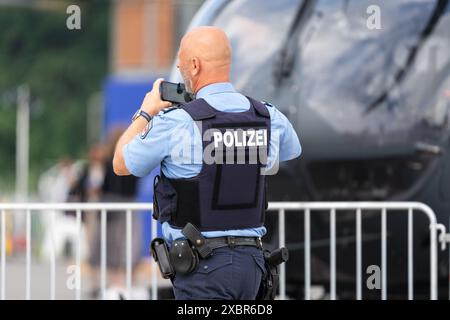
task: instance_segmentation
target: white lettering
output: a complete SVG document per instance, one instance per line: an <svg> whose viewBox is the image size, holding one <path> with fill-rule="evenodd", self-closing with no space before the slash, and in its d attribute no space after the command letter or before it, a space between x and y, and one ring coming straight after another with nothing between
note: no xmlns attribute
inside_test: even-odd
<svg viewBox="0 0 450 320"><path fill-rule="evenodd" d="M267 129L257 129L259 130L251 129L246 130L240 129L233 130L229 129L223 132L216 130L212 133L214 141L214 148L218 148L224 145L224 146L228 148L233 147L260 147L267 146ZM205 141L210 141L204 138Z"/></svg>
<svg viewBox="0 0 450 320"><path fill-rule="evenodd" d="M379 266L375 265L371 265L367 267L366 273L371 276L368 277L366 282L367 288L371 290L376 289L381 289L381 276L380 278L381 271Z"/></svg>
<svg viewBox="0 0 450 320"><path fill-rule="evenodd" d="M177 312L178 315L202 315L206 318L208 318L210 314L212 307L201 307L194 306L196 307L189 306L186 304L183 306L179 306Z"/></svg>
<svg viewBox="0 0 450 320"><path fill-rule="evenodd" d="M378 30L382 29L381 22L381 8L377 5L371 5L367 8L366 12L370 15L367 19L366 21L366 25L369 30Z"/></svg>
<svg viewBox="0 0 450 320"><path fill-rule="evenodd" d="M241 129L237 129L239 130L234 131L235 144L233 144L237 147L240 147L245 146L244 131ZM242 138L241 141L239 141L239 136L243 137Z"/></svg>
<svg viewBox="0 0 450 320"><path fill-rule="evenodd" d="M68 275L68 277L66 281L66 287L70 290L79 290L80 288L80 268L76 265L71 265L67 267L66 272Z"/></svg>
<svg viewBox="0 0 450 320"><path fill-rule="evenodd" d="M81 28L81 10L79 6L77 5L69 5L66 10L66 13L71 15L66 19L66 25L69 30L80 30Z"/></svg>
<svg viewBox="0 0 450 320"><path fill-rule="evenodd" d="M256 145L259 146L263 146L264 144L264 134L263 130L257 130L256 133Z"/></svg>
<svg viewBox="0 0 450 320"><path fill-rule="evenodd" d="M232 147L234 143L234 140L233 135L231 131L226 131L223 135L223 140L226 147Z"/></svg>
<svg viewBox="0 0 450 320"><path fill-rule="evenodd" d="M249 136L249 137L248 141L247 146L252 147L256 146L255 141L255 130L248 130L247 132Z"/></svg>
<svg viewBox="0 0 450 320"><path fill-rule="evenodd" d="M222 140L222 133L219 131L215 131L214 133L213 131L214 140L214 144L215 148L218 148L219 146L219 142L223 141Z"/></svg>

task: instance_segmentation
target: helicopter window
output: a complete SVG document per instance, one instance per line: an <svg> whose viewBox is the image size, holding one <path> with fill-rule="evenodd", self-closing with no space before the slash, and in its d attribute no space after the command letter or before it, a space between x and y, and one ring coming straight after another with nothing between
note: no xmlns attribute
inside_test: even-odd
<svg viewBox="0 0 450 320"><path fill-rule="evenodd" d="M238 86L240 81L244 83L248 81L245 77L244 72L249 70L249 68L261 68L265 61L280 48L291 25L297 9L302 1L296 0L261 1L247 0L237 0L229 3L217 17L213 24L225 30L230 39L233 50L232 76L239 74L239 79L232 79ZM244 32L249 35L242 42L242 33ZM251 75L251 70L245 74ZM239 60L234 58L239 56Z"/></svg>

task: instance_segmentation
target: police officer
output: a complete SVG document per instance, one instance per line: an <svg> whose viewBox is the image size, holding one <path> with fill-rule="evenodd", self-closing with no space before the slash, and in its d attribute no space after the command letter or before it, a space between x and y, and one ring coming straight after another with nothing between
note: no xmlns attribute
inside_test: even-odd
<svg viewBox="0 0 450 320"><path fill-rule="evenodd" d="M153 88L146 96L132 123L118 142L113 163L116 174L144 177L160 164L162 173L155 189L155 199L164 237L173 250L184 245L183 239L191 239L190 244L197 248L198 264L188 273L178 272L172 279L176 299L255 299L265 270L260 238L267 232L264 226L266 171L276 166L277 161L285 161L298 157L302 151L297 135L288 119L272 105L249 98L237 92L229 80L231 60L231 47L226 34L216 27L199 27L186 34L181 42L178 54L178 66L188 91L196 95L194 101L176 107L160 99L159 88L162 78L155 81ZM188 224L195 226L193 230L185 230Z"/></svg>

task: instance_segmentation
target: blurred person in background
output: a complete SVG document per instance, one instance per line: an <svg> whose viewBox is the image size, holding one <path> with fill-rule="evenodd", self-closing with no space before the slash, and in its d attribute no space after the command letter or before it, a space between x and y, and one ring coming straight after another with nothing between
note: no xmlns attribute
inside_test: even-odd
<svg viewBox="0 0 450 320"><path fill-rule="evenodd" d="M38 184L39 197L45 202L66 202L69 197L70 191L77 179L77 167L70 157L66 156L55 165L41 175Z"/></svg>
<svg viewBox="0 0 450 320"><path fill-rule="evenodd" d="M75 219L68 216L62 211L43 210L44 214L40 215L36 218L42 224L44 231L40 253L44 258L50 258L51 254L50 248L54 246L56 257L63 256L67 258L73 253L77 240L77 231ZM66 202L70 200L70 191L77 182L82 166L80 161L73 161L69 156L65 156L56 164L40 175L38 185L39 198L44 202L52 202L57 203L62 202ZM25 230L24 226L25 222L20 215L16 215L15 222L19 226L19 230ZM51 213L55 213L54 229L52 230ZM25 235L21 233L19 242L25 243ZM82 247L84 248L86 244L82 240Z"/></svg>
<svg viewBox="0 0 450 320"><path fill-rule="evenodd" d="M124 292L125 286L126 248L126 212L122 211L112 211L107 213L107 241L106 239L107 255L108 281L109 287L106 293L106 299L112 299L120 297L121 292ZM105 148L104 177L101 189L100 200L104 202L134 202L137 189L137 178L133 176L121 177L114 174L112 163L114 152L114 148L117 141L123 132L123 129L118 128L111 131L107 139ZM97 215L94 241L91 252L90 263L96 270L94 278L94 283L99 283L98 278L98 271L101 263L100 252L101 246L100 215ZM138 213L133 213L132 222L132 271L135 269L140 260L140 245L141 239L139 231L140 229L140 223ZM97 287L94 291L94 295L98 297L99 291Z"/></svg>
<svg viewBox="0 0 450 320"><path fill-rule="evenodd" d="M105 175L104 161L105 162L104 156L105 150L103 145L99 144L95 144L90 147L88 155L88 161L84 166L78 179L74 184L70 192L70 197L72 201L83 202L96 202L100 201L101 191Z"/></svg>
<svg viewBox="0 0 450 320"><path fill-rule="evenodd" d="M105 175L105 146L99 143L100 144L93 144L89 149L88 156L88 160L81 169L79 177L70 191L69 198L69 202L99 202L101 198L102 187ZM87 240L91 248L93 246L96 224L96 215L97 215L96 211L83 211L82 218L86 228ZM71 212L72 215L75 215L75 212Z"/></svg>

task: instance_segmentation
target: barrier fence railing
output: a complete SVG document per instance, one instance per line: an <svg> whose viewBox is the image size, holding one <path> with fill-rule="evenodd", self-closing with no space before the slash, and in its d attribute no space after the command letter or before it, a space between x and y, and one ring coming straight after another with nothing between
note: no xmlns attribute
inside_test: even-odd
<svg viewBox="0 0 450 320"><path fill-rule="evenodd" d="M413 212L422 212L429 219L429 229L430 241L429 245L430 253L430 300L436 300L438 295L438 270L437 231L441 232L440 241L444 246L445 226L437 223L435 214L429 206L418 202L271 202L268 209L278 211L279 247L285 246L285 216L288 211L304 211L304 295L306 300L311 300L311 236L310 219L311 215L318 212L329 211L330 217L330 300L336 300L336 213L343 210L347 212L351 210L355 212L356 236L356 296L357 300L362 300L362 230L361 226L362 216L365 212L377 210L381 213L381 297L383 301L387 299L387 213L391 211L407 212L408 222L408 299L412 300L414 295L413 270L413 243L414 239L413 228ZM280 299L286 299L286 279L285 264L280 266L280 288L279 295Z"/></svg>
<svg viewBox="0 0 450 320"><path fill-rule="evenodd" d="M387 252L387 213L391 211L406 211L408 215L408 299L413 299L414 290L413 283L413 212L422 212L429 219L430 251L430 299L435 300L438 292L437 265L437 255L438 231L442 232L439 241L444 244L449 238L443 225L437 223L433 210L425 204L416 202L270 202L269 211L278 211L278 236L280 248L286 246L285 232L286 214L304 211L304 281L305 299L311 300L311 214L326 210L330 213L330 299L336 299L336 214L343 210L351 210L355 211L356 237L356 296L358 300L362 299L362 232L361 223L363 214L369 210L379 210L381 214L381 295L383 300L387 298L387 278L386 274ZM100 259L100 278L102 297L104 299L107 286L107 247L107 213L113 211L125 211L126 217L125 235L126 243L126 286L129 297L132 289L132 211L152 211L152 203L0 203L1 223L1 267L0 276L1 286L0 295L1 299L6 299L5 290L6 272L6 239L5 216L8 211L24 211L26 215L26 253L25 298L31 300L31 215L40 211L51 211L50 229L55 227L55 212L68 210L76 212L77 239L76 254L76 260L77 271L81 266L81 218L82 212L91 211L100 211L100 230L101 234ZM53 241L50 250L50 299L56 299L55 284L55 275L56 257ZM156 264L152 258L151 279L151 299L158 300L158 272ZM280 268L280 278L279 299L286 299L286 267L283 263ZM75 299L81 299L81 274L78 270ZM151 231L153 237L157 232L157 222L151 218Z"/></svg>
<svg viewBox="0 0 450 320"><path fill-rule="evenodd" d="M26 220L25 226L26 242L26 264L25 287L25 297L28 301L31 297L31 215L37 212L50 211L50 226L52 233L55 226L55 213L59 211L75 211L76 215L77 243L75 252L76 274L75 299L81 299L81 290L82 286L81 279L81 232L82 212L93 211L100 211L100 231L101 235L100 256L100 273L101 295L104 299L107 286L107 237L107 213L115 211L125 211L126 217L125 234L126 244L126 266L125 270L126 287L128 295L130 297L132 281L132 211L145 211L152 210L152 203L0 203L1 225L1 246L0 250L1 260L1 266L0 277L1 285L0 296L2 300L6 299L5 287L6 281L6 237L5 218L7 211L21 212L25 212ZM54 244L52 240L50 250L50 299L56 299L55 286L55 281L56 257ZM152 298L157 300L157 280L156 265L152 258ZM157 228L156 221L152 219L151 227L153 236L156 233Z"/></svg>

